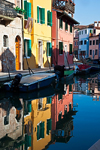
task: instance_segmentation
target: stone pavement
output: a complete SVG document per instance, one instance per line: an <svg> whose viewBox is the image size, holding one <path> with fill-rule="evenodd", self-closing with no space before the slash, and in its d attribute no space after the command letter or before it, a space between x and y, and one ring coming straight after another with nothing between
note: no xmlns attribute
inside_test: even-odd
<svg viewBox="0 0 100 150"><path fill-rule="evenodd" d="M29 75L29 70L21 70L17 71L11 71L10 74L11 79L13 79L14 78L16 74L21 73L23 76L28 75ZM10 80L8 72L0 72L0 82L4 82ZM50 71L50 68L52 72L54 69L53 67L49 68L50 67L46 67L44 68L36 68L31 70L35 73L40 72L45 72ZM74 64L70 65L70 68L73 68L74 66ZM68 68L67 66L66 68Z"/></svg>

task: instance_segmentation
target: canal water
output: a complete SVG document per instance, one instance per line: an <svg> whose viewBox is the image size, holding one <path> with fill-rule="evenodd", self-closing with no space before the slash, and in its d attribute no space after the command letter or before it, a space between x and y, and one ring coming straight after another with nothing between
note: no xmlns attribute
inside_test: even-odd
<svg viewBox="0 0 100 150"><path fill-rule="evenodd" d="M59 150L63 149L64 150L87 150L95 143L100 139L100 84L97 78L97 74L86 77L76 77L68 84L64 83L60 83L54 86L49 87L41 90L29 93L10 93L1 92L0 95L0 150L44 150L46 149L51 150L55 149Z"/></svg>

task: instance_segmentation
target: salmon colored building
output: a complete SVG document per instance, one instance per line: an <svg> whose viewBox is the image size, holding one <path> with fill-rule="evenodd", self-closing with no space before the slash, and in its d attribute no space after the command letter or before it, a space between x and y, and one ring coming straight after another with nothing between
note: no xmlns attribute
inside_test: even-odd
<svg viewBox="0 0 100 150"><path fill-rule="evenodd" d="M58 64L59 65L63 65L68 66L68 64L73 64L73 45L74 29L74 24L80 24L75 20L73 18L75 4L71 1L70 0L66 1L63 1L63 2L65 5L66 6L61 6L61 4L62 2L58 2L54 0L53 2L53 6L52 11L53 17L52 34L52 47L53 51L52 58L52 64L54 65Z"/></svg>

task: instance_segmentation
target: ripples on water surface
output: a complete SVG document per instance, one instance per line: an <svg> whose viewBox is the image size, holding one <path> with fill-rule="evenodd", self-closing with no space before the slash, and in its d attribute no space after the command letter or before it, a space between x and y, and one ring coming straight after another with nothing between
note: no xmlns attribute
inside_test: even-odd
<svg viewBox="0 0 100 150"><path fill-rule="evenodd" d="M76 77L73 82L68 85L60 83L56 90L51 87L32 93L19 94L5 93L0 94L0 150L37 150L46 149L51 150L55 149L59 150L63 149L64 150L87 150L96 142L100 139L100 97L99 99L100 91L100 84L97 79L96 75L91 77L83 78Z"/></svg>

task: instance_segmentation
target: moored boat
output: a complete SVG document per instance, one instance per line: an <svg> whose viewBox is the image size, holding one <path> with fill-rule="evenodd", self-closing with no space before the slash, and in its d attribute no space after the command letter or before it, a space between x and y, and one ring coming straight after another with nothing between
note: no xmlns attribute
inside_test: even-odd
<svg viewBox="0 0 100 150"><path fill-rule="evenodd" d="M86 75L86 74L90 73L91 67L91 66L84 64L79 64L81 65L75 66L75 75Z"/></svg>

